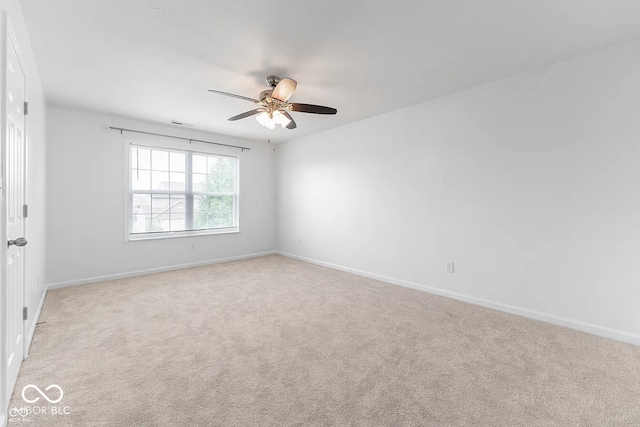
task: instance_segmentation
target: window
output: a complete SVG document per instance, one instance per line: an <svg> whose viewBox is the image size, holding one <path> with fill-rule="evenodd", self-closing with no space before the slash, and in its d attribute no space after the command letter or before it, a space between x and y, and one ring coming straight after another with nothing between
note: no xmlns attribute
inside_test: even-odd
<svg viewBox="0 0 640 427"><path fill-rule="evenodd" d="M167 149L130 144L129 239L231 232L238 232L238 159L233 157L181 150Z"/></svg>

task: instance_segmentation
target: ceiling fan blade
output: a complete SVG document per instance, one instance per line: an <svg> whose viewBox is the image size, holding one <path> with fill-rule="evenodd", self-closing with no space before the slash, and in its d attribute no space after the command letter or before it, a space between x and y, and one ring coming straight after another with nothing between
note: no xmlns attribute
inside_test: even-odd
<svg viewBox="0 0 640 427"><path fill-rule="evenodd" d="M335 115L338 111L334 108L323 106L309 104L291 103L292 111L309 113L320 114L326 114Z"/></svg>
<svg viewBox="0 0 640 427"><path fill-rule="evenodd" d="M260 113L264 111L264 109L260 108L258 109L252 110L235 116L228 119L228 121L234 121L249 117Z"/></svg>
<svg viewBox="0 0 640 427"><path fill-rule="evenodd" d="M212 92L218 94L236 98L245 100L256 103L260 103L260 101L256 99L251 98L225 92L214 90L209 90L207 91Z"/></svg>
<svg viewBox="0 0 640 427"><path fill-rule="evenodd" d="M297 127L296 123L289 113L285 111L281 111L281 112L286 118L290 120L290 123L285 127L288 129L294 129Z"/></svg>
<svg viewBox="0 0 640 427"><path fill-rule="evenodd" d="M272 92L271 97L279 100L285 102L292 96L295 91L297 86L297 82L289 78L283 78L276 86Z"/></svg>

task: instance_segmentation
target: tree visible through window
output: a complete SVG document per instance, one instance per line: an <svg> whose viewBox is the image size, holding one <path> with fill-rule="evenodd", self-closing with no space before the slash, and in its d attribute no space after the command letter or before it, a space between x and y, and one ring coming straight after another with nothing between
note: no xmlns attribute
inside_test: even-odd
<svg viewBox="0 0 640 427"><path fill-rule="evenodd" d="M234 210L236 164L235 159L227 157L210 158L208 159L211 164L208 171L204 185L204 191L205 195L198 196L195 200L196 206L195 229L209 228L231 227L235 224L233 216Z"/></svg>
<svg viewBox="0 0 640 427"><path fill-rule="evenodd" d="M233 157L186 151L171 150L135 145L131 145L130 208L131 215L129 232L132 236L154 233L189 232L237 230L237 175L238 159Z"/></svg>

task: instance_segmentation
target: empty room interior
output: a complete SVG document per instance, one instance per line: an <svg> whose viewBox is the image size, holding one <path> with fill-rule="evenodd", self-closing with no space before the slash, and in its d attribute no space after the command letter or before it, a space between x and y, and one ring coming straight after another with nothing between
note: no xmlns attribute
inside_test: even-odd
<svg viewBox="0 0 640 427"><path fill-rule="evenodd" d="M467 0L347 1L0 0L2 108L0 198L1 245L0 292L0 426L640 426L640 2L629 0Z"/></svg>

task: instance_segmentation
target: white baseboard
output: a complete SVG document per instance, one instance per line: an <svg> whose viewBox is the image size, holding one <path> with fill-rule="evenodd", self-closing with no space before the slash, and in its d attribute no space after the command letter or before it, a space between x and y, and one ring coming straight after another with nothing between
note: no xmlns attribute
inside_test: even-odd
<svg viewBox="0 0 640 427"><path fill-rule="evenodd" d="M237 256L210 260L162 267L108 275L99 276L53 283L47 285L47 290L50 290L86 284L144 275L169 271L208 265L245 259L253 258L270 255L277 254L277 251L268 251L266 252L256 253Z"/></svg>
<svg viewBox="0 0 640 427"><path fill-rule="evenodd" d="M604 337L640 346L640 335L635 334L581 321L523 308L487 300L434 287L381 275L330 263L283 252L277 251L276 253L283 256L315 264L373 279L438 295L516 315L562 326Z"/></svg>
<svg viewBox="0 0 640 427"><path fill-rule="evenodd" d="M26 350L24 356L25 360L28 356L29 352L35 332L38 321L43 307L47 292L47 287L45 287L35 313L34 314L32 324L29 332L27 338L27 345Z"/></svg>

